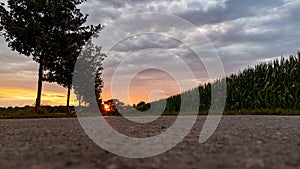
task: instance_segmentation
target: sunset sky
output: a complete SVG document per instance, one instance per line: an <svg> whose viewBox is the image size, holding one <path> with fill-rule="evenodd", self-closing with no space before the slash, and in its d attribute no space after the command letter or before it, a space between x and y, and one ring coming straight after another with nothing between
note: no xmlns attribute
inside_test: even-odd
<svg viewBox="0 0 300 169"><path fill-rule="evenodd" d="M89 0L80 6L83 12L89 15L87 24L96 24L100 23L106 26L112 24L114 20L132 14L144 12L157 12L175 15L187 20L197 26L208 38L214 46L223 63L226 74L234 73L260 62L269 61L282 55L287 56L300 49L300 23L299 19L300 13L300 0L266 0L262 1L244 0L149 0L145 1L139 0L124 1L120 0ZM131 53L134 59L129 60L127 66L120 68L124 76L130 74L133 67L149 64L170 64L176 74L183 73L178 70L178 58L183 59L195 74L195 79L186 78L182 80L191 81L198 85L210 81L202 63L179 42L173 39L153 34L147 34L129 38L116 45L109 56L111 60L116 60L121 56L127 56ZM10 50L1 36L0 41L0 107L33 105L36 97L37 77L38 64L33 61L31 57L24 56ZM180 90L175 80L168 72L152 69L145 69L132 80L128 89L130 104L146 101L155 100L177 94ZM66 90L55 84L43 83L42 105L64 105L66 101ZM104 100L111 98L110 90L111 84L109 80L112 73L109 66L114 65L111 61L103 71L104 87L103 96ZM193 32L179 32L185 35L189 42L195 42ZM140 27L138 20L130 21L136 28ZM149 48L158 48L164 51L148 51ZM168 52L175 54L171 56ZM0 2L7 2L2 0Z"/></svg>

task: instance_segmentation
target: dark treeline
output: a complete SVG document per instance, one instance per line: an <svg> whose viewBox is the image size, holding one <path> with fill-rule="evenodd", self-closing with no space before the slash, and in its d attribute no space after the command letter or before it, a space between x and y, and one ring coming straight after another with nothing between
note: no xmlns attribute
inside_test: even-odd
<svg viewBox="0 0 300 169"><path fill-rule="evenodd" d="M35 107L34 107L27 105L28 106L20 107L17 106L13 107L0 107L0 113L18 113L22 112L27 113L31 113L35 112ZM67 106L42 106L39 108L41 113L63 113L65 111L66 107ZM74 112L74 106L70 106L71 113L72 112Z"/></svg>
<svg viewBox="0 0 300 169"><path fill-rule="evenodd" d="M277 109L290 110L300 110L300 65L299 61L300 57L300 51L297 55L293 55L286 59L282 58L266 63L261 63L252 68L248 68L237 74L233 74L226 77L227 91L227 95L225 107L225 112L233 111L262 110L273 110ZM200 95L200 99L199 112L206 112L209 110L211 102L211 90L213 85L216 85L226 79L222 79L214 82L203 85L190 91L185 92L184 94L189 94L189 92L194 92L194 90L198 90ZM181 95L176 95L166 99L168 100L164 114L173 114L180 111L181 99ZM143 107L149 107L150 103L148 106L142 105Z"/></svg>
<svg viewBox="0 0 300 169"><path fill-rule="evenodd" d="M0 107L0 119L5 119L24 118L61 118L72 117L76 117L75 114L74 107L72 106L69 107L70 111L70 113L66 114L65 112L66 106L40 106L38 109L38 111L36 111L36 107L34 107L27 105L28 106L20 107L17 106L13 107Z"/></svg>

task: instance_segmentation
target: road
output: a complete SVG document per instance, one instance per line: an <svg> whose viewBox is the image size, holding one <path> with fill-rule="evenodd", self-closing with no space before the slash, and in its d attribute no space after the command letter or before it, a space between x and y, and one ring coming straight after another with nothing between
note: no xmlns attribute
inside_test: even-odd
<svg viewBox="0 0 300 169"><path fill-rule="evenodd" d="M154 157L135 159L126 158L114 155L96 145L85 133L79 123L77 118L59 119L18 119L0 120L0 136L1 140L0 145L0 169L69 169L91 169L95 168L120 169L138 169L142 168L157 169L169 169L173 168L186 169L190 168L195 169L199 168L204 169L218 168L223 169L241 168L296 169L300 169L300 117L260 116L223 116L218 128L209 140L202 144L198 144L198 137L206 116L199 116L193 128L186 138L175 147L163 154ZM110 117L106 119L114 128L130 136L143 137L147 137L158 134L172 124L176 117L172 116L167 116L159 119L142 127L129 122L119 117ZM140 128L144 128L143 132Z"/></svg>

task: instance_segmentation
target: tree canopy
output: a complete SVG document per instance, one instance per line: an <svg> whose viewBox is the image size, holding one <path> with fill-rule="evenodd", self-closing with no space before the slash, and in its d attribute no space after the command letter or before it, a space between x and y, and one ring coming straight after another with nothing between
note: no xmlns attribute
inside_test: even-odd
<svg viewBox="0 0 300 169"><path fill-rule="evenodd" d="M75 78L73 79L74 85L74 92L76 95L78 101L80 102L84 102L88 104L92 104L95 103L95 98L100 99L100 95L102 91L103 83L102 79L99 77L101 76L103 67L102 66L102 62L106 56L104 53L101 53L101 47L97 46L92 43L92 39L89 39L87 43L83 48L77 60L77 64L79 65L75 71L74 70Z"/></svg>
<svg viewBox="0 0 300 169"><path fill-rule="evenodd" d="M27 56L32 56L33 60L39 63L38 84L36 106L39 108L40 104L42 85L42 79L51 82L55 82L65 87L71 85L72 74L76 60L81 48L84 44L95 32L101 28L101 25L93 26L83 26L87 19L87 15L83 15L77 6L86 0L41 0L37 1L33 0L8 0L7 5L3 3L0 4L0 30L11 49Z"/></svg>

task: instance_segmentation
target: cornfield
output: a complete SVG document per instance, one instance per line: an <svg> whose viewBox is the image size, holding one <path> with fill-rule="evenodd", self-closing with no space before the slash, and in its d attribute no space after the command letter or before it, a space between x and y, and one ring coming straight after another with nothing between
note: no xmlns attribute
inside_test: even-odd
<svg viewBox="0 0 300 169"><path fill-rule="evenodd" d="M225 107L225 111L268 109L279 109L300 110L300 65L299 61L300 57L300 51L296 55L292 55L287 59L282 58L266 63L261 63L252 68L248 68L237 74L233 74L222 79L216 81L211 84L209 83L192 90L199 90L200 98L199 111L205 111L209 110L211 101L211 89L213 85L217 85L221 81L226 80L227 88L227 95ZM180 94L167 99L167 103L165 111L165 115L171 112L179 112L181 100ZM187 94L192 91L188 91L182 94Z"/></svg>

